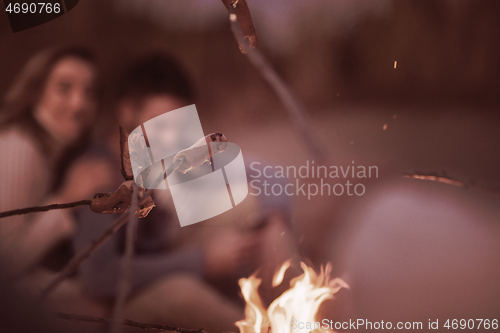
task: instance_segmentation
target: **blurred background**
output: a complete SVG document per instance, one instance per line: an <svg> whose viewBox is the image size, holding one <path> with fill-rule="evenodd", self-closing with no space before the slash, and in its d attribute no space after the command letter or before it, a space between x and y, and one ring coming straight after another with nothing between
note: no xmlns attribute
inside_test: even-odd
<svg viewBox="0 0 500 333"><path fill-rule="evenodd" d="M380 165L381 172L445 172L448 176L492 188L500 188L499 122L500 86L500 4L497 0L468 1L435 0L323 1L256 1L248 1L257 31L259 47L305 105L313 122L314 130L328 148L333 160L338 162L355 160L357 164ZM301 165L311 158L275 96L238 48L230 30L226 11L220 1L185 0L181 2L126 0L102 1L81 1L76 9L55 20L37 27L13 34L5 16L0 20L1 66L0 94L3 95L15 76L33 53L47 47L64 44L88 45L100 58L108 95L113 91L113 79L126 63L139 56L155 50L165 50L179 57L191 74L198 88L197 106L205 133L219 131L238 144L246 154L253 154L278 165ZM294 215L297 220L324 220L311 205L322 205L301 200ZM313 243L317 235L305 232Z"/></svg>
<svg viewBox="0 0 500 333"><path fill-rule="evenodd" d="M492 190L500 190L500 112L500 2L496 0L380 0L374 1L346 0L248 0L257 32L258 46L307 108L315 133L328 149L331 165L349 165L353 159L357 165L378 165L381 177L417 172L438 173ZM277 165L304 165L306 160L313 159L276 97L238 48L230 30L227 12L220 0L184 0L180 2L152 0L86 0L60 18L40 26L12 34L5 14L0 16L0 96L4 94L15 76L33 53L50 46L72 44L89 46L100 59L108 94L113 93L113 79L125 64L138 56L157 50L165 50L179 58L191 74L198 89L197 107L205 133L221 132L241 147L244 154ZM295 197L293 217L302 253L317 264L333 258L322 246L332 240L329 231L341 217L337 212L350 198L323 197L308 201L302 197ZM103 123L108 110L103 109Z"/></svg>
<svg viewBox="0 0 500 333"><path fill-rule="evenodd" d="M358 164L380 165L381 172L445 172L450 177L492 188L500 188L499 119L500 79L500 3L495 0L469 1L434 0L322 1L249 0L249 4L257 31L259 48L270 60L306 107L313 122L314 130L328 148L335 164L352 160ZM50 46L65 44L89 45L101 61L108 95L113 89L113 78L128 61L154 50L165 50L179 57L191 74L198 88L197 105L205 133L219 131L238 144L246 154L253 154L278 165L301 165L311 158L275 96L238 48L230 31L226 10L220 1L185 0L181 2L161 1L119 0L107 1L90 0L81 2L74 10L55 20L37 27L13 34L4 15L0 21L1 67L0 94L3 95L15 76L33 53ZM310 206L320 204L301 201L295 218L317 220Z"/></svg>

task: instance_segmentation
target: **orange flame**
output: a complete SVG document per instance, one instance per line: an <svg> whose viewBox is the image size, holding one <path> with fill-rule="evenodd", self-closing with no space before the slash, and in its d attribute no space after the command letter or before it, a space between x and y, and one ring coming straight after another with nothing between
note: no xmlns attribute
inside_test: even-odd
<svg viewBox="0 0 500 333"><path fill-rule="evenodd" d="M267 317L260 298L257 291L262 279L256 278L254 275L247 279L243 278L239 280L239 284L246 303L245 313L246 319L235 323L241 333L245 332L252 333L267 333L268 323ZM263 328L267 329L264 332Z"/></svg>
<svg viewBox="0 0 500 333"><path fill-rule="evenodd" d="M333 295L343 287L348 288L347 284L342 280L338 278L330 280L331 265L328 263L324 269L322 266L319 274L302 262L301 263L303 274L291 280L290 288L273 301L266 312L257 291L262 279L253 276L247 279L243 278L239 282L246 304L246 318L235 323L242 333L268 333L269 327L273 333L292 333L291 321L316 323L316 316L322 302L333 297ZM290 266L290 260L283 264L273 277L273 287L282 283L286 271ZM313 331L317 333L331 331L326 329L318 328L314 329L293 329L294 333L308 333Z"/></svg>

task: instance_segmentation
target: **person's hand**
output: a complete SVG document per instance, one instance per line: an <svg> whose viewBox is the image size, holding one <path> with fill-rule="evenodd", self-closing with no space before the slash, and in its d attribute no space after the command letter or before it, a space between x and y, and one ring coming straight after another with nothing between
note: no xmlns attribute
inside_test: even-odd
<svg viewBox="0 0 500 333"><path fill-rule="evenodd" d="M239 268L250 262L258 243L258 239L256 233L243 234L235 230L225 230L209 242L205 249L205 264L206 274L208 278L217 278L236 274Z"/></svg>
<svg viewBox="0 0 500 333"><path fill-rule="evenodd" d="M68 202L86 199L90 199L95 193L104 189L110 190L114 190L113 185L113 181L115 178L115 172L108 162L92 159L78 161L69 169L63 186L59 192L58 197L61 202Z"/></svg>

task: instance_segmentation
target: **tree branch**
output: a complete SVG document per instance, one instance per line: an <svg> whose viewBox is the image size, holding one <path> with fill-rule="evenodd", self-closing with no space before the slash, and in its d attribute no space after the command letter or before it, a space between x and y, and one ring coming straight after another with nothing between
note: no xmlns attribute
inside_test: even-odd
<svg viewBox="0 0 500 333"><path fill-rule="evenodd" d="M90 316L70 314L62 313L58 312L54 314L56 318L61 319L79 322L89 322L105 324L115 324L135 327L146 330L165 331L170 331L182 333L207 333L203 328L198 330L194 329L190 329L182 328L170 325L158 324L143 323L125 319L125 320L116 321L110 318L106 318Z"/></svg>
<svg viewBox="0 0 500 333"><path fill-rule="evenodd" d="M122 259L120 277L118 283L117 297L115 303L112 316L115 323L123 322L123 308L130 291L131 264L134 256L136 234L138 218L135 213L138 206L138 187L134 182L133 187L133 191L131 207L129 209L129 219L126 230L125 254ZM111 332L116 333L120 332L120 325L114 324L111 329Z"/></svg>
<svg viewBox="0 0 500 333"><path fill-rule="evenodd" d="M75 273L79 266L92 254L108 240L118 230L127 222L129 213L125 212L115 219L111 226L106 229L98 238L94 240L81 252L75 256L59 274L51 281L47 287L43 289L40 295L42 298L47 296L51 292L65 279L71 275Z"/></svg>
<svg viewBox="0 0 500 333"><path fill-rule="evenodd" d="M238 19L237 13L238 1L234 1L229 7L229 20L234 37L247 56L252 64L263 78L270 85L290 116L295 126L301 134L304 142L317 158L321 160L325 160L325 154L327 150L313 134L314 132L311 128L307 115L303 107L286 84L277 73L267 59L257 49L252 48L241 29Z"/></svg>
<svg viewBox="0 0 500 333"><path fill-rule="evenodd" d="M12 210L10 211L0 212L0 218L3 218L16 215L22 215L31 213L42 212L58 209L63 209L72 208L85 205L90 205L92 200L81 200L79 201L61 204L54 204L43 206L38 206L20 209Z"/></svg>
<svg viewBox="0 0 500 333"><path fill-rule="evenodd" d="M59 274L51 281L47 287L43 289L40 295L42 298L47 296L51 292L65 279L76 272L76 271L81 264L100 247L108 241L128 220L128 212L130 209L128 211L123 213L118 217L114 221L101 235L90 243L85 249L75 256ZM166 175L167 177L182 164L185 158L180 158L173 163L166 171ZM141 199L144 200L153 194L153 190L147 190ZM164 176L160 176L157 180L158 183L164 180ZM131 212L135 214L135 211Z"/></svg>

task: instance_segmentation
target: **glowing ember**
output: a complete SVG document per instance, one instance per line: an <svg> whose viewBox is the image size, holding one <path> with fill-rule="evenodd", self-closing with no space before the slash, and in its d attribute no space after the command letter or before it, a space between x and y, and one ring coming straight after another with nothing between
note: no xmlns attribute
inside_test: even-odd
<svg viewBox="0 0 500 333"><path fill-rule="evenodd" d="M291 280L290 288L273 301L266 312L257 291L262 280L254 275L247 279L243 278L239 282L243 296L246 302L245 319L235 323L242 333L268 333L269 329L274 333L292 333L291 324L292 320L299 322L316 322L316 316L322 302L333 297L335 293L343 287L348 288L347 284L342 280L338 278L330 280L331 265L327 264L325 268L321 267L319 274L302 262L301 263L303 274ZM283 264L274 276L272 285L276 286L282 283L286 271L290 266L290 260ZM293 329L294 333L323 332L330 332L330 330L320 329Z"/></svg>
<svg viewBox="0 0 500 333"><path fill-rule="evenodd" d="M439 182L443 183L460 187L466 187L466 184L460 181L443 177L436 176L432 175L420 175L416 174L414 175L407 175L403 176L406 178L410 178L423 180L427 180Z"/></svg>

